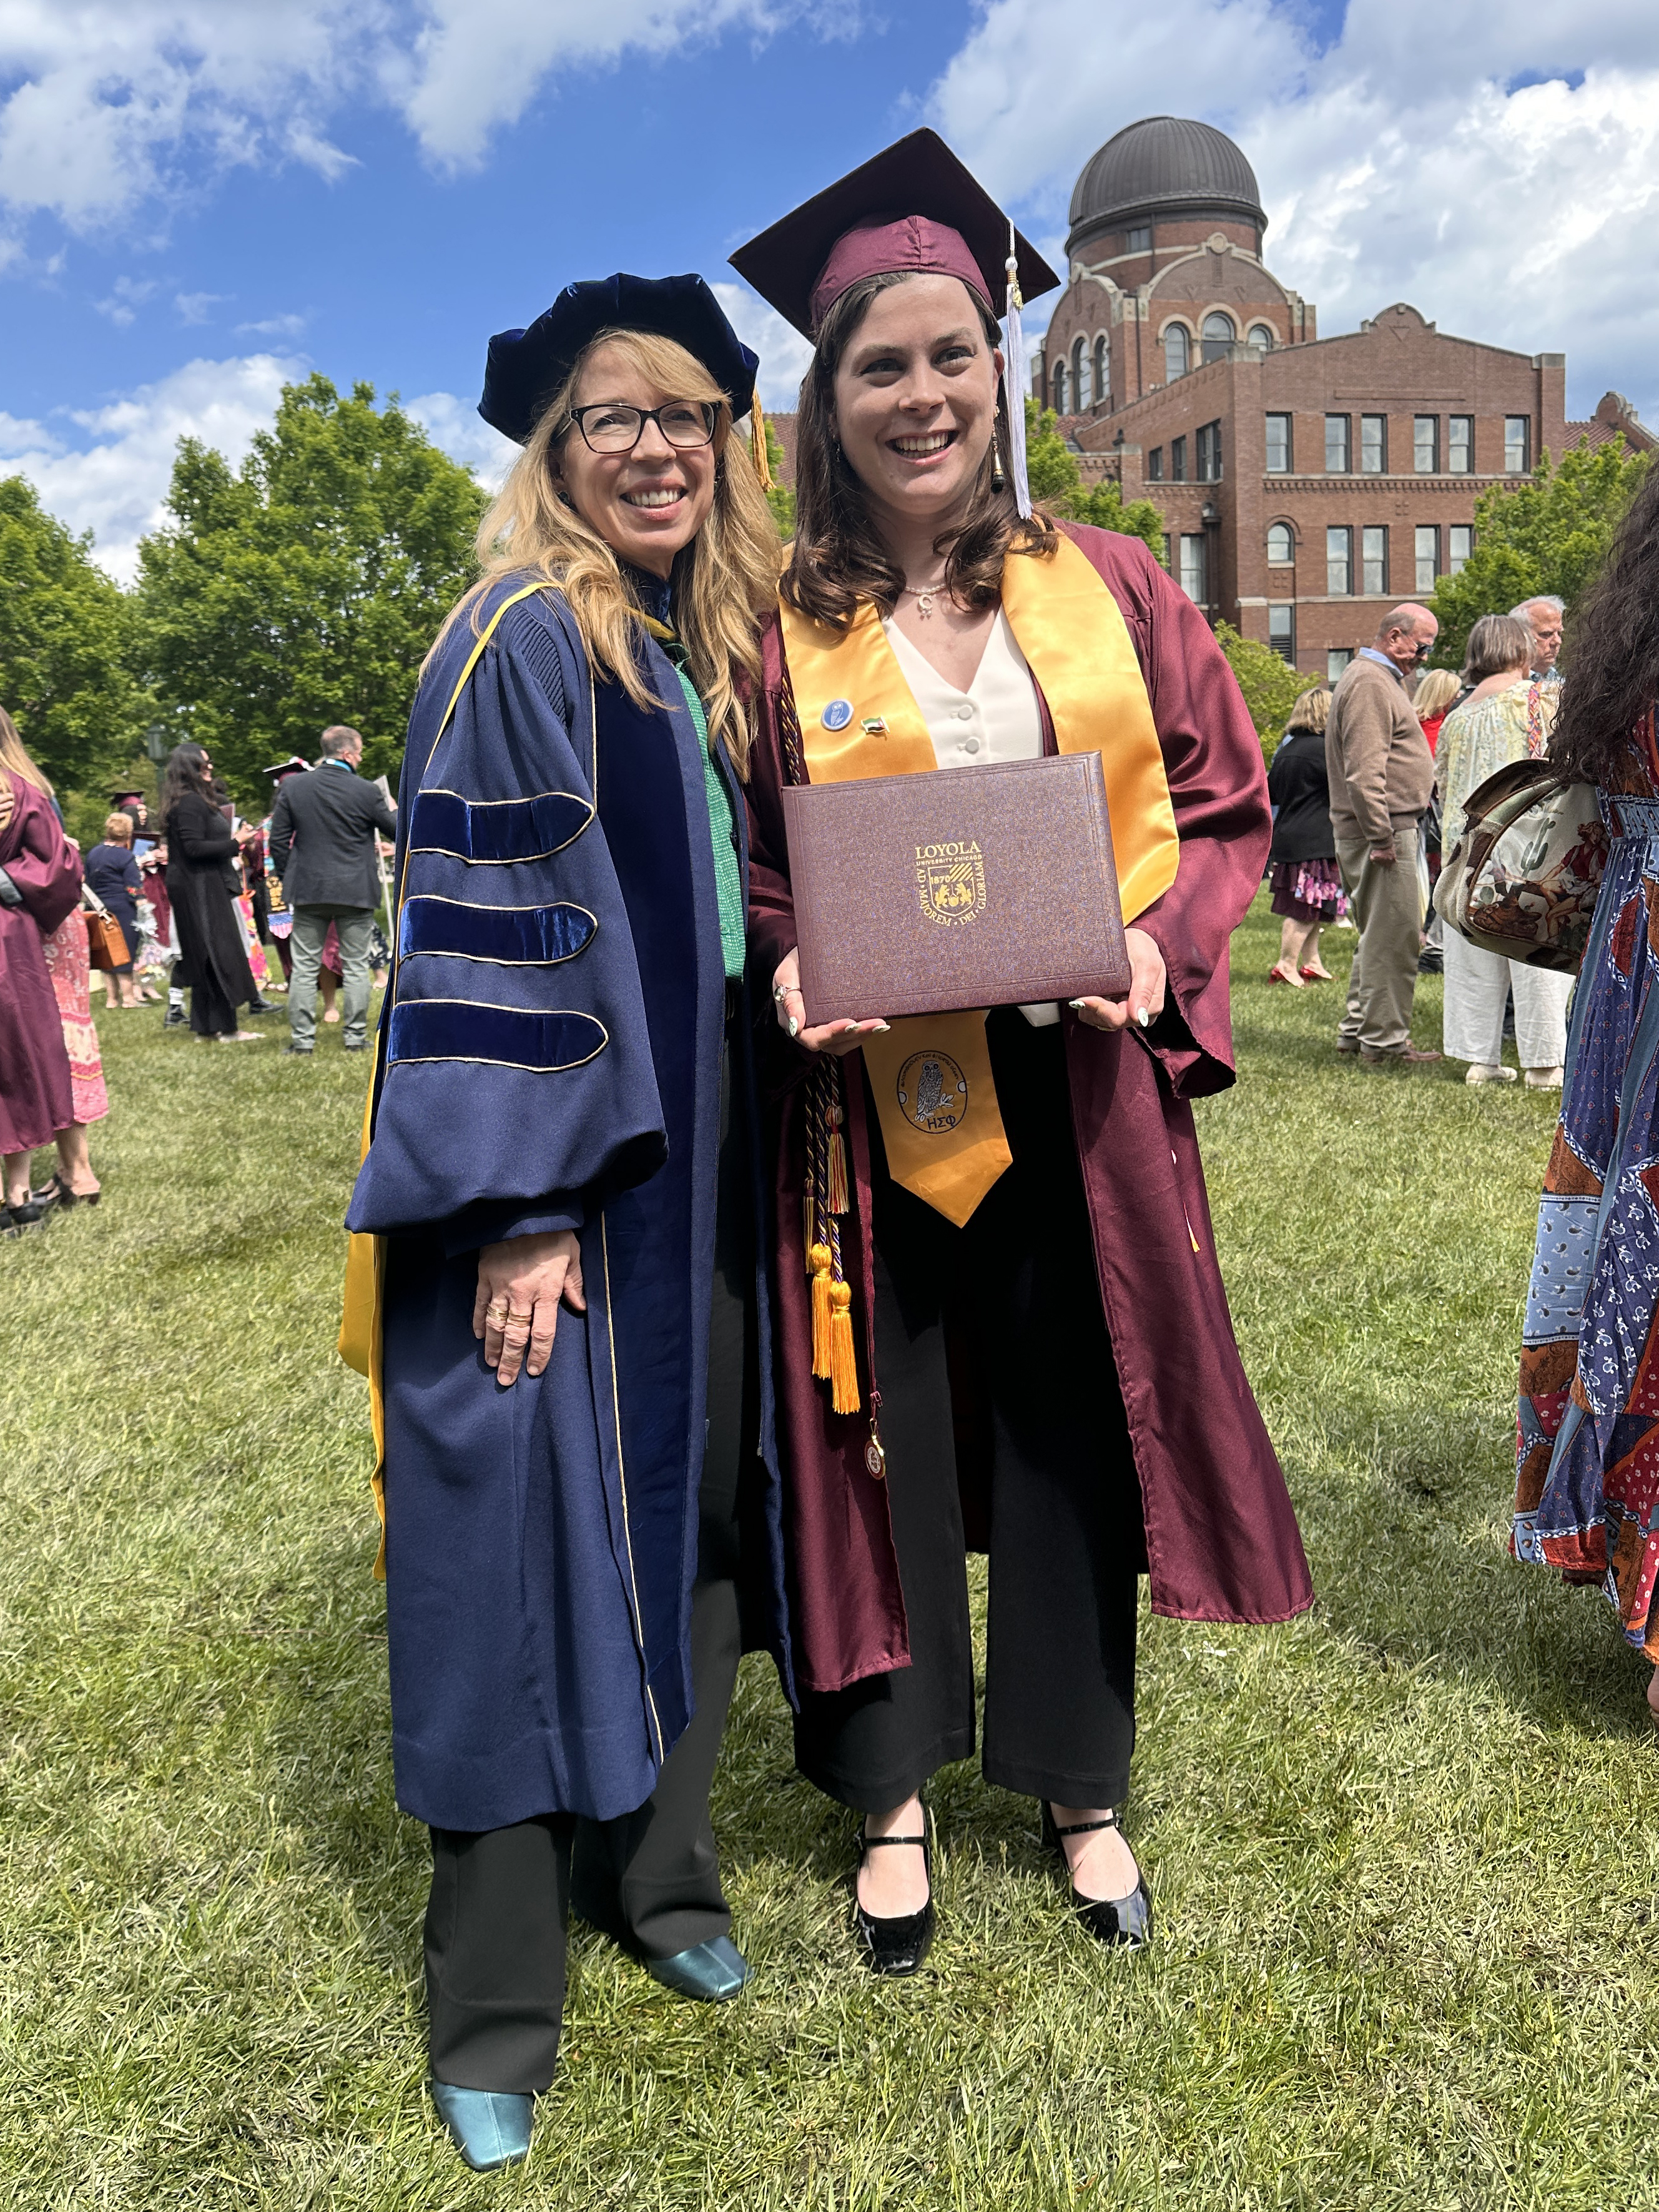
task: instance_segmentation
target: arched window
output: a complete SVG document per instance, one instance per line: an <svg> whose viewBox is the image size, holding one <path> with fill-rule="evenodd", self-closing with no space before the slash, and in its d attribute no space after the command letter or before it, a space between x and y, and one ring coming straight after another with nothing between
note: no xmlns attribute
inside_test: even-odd
<svg viewBox="0 0 1659 2212"><path fill-rule="evenodd" d="M1053 372L1053 404L1056 414L1063 415L1067 412L1066 394L1067 373L1066 364L1062 362L1056 364Z"/></svg>
<svg viewBox="0 0 1659 2212"><path fill-rule="evenodd" d="M1080 335L1074 343L1072 357L1071 386L1073 395L1073 407L1079 412L1089 405L1091 398L1088 384L1088 363L1085 340Z"/></svg>
<svg viewBox="0 0 1659 2212"><path fill-rule="evenodd" d="M1202 332L1202 354L1205 363L1224 358L1236 337L1235 326L1228 315L1218 311L1208 314L1204 320Z"/></svg>
<svg viewBox="0 0 1659 2212"><path fill-rule="evenodd" d="M1110 392L1110 358L1109 337L1102 333L1096 337L1093 352L1093 397L1097 404L1108 402Z"/></svg>
<svg viewBox="0 0 1659 2212"><path fill-rule="evenodd" d="M1271 326L1258 322L1250 327L1249 333L1249 342L1266 351L1271 351L1276 344L1276 335Z"/></svg>
<svg viewBox="0 0 1659 2212"><path fill-rule="evenodd" d="M1288 523L1278 522L1269 526L1267 538L1267 556L1269 565L1289 565L1294 561L1294 544L1291 530Z"/></svg>
<svg viewBox="0 0 1659 2212"><path fill-rule="evenodd" d="M1189 363L1189 345L1188 331L1179 324L1171 324L1166 328L1164 337L1164 361L1166 381L1172 382L1187 374Z"/></svg>

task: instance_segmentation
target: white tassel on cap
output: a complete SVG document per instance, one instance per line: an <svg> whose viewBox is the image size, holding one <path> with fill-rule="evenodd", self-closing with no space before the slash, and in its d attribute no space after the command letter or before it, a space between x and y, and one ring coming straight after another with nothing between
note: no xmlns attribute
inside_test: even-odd
<svg viewBox="0 0 1659 2212"><path fill-rule="evenodd" d="M1023 301L1018 284L1014 228L1010 223L1010 251L1006 264L1007 277L1004 381L1009 425L1009 471L1019 517L1028 520L1033 514L1027 463L1024 408L1026 364L1021 313Z"/></svg>

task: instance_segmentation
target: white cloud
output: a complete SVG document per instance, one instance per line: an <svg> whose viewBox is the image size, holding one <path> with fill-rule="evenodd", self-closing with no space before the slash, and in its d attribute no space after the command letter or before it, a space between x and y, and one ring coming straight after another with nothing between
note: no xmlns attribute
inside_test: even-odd
<svg viewBox="0 0 1659 2212"><path fill-rule="evenodd" d="M104 315L118 328L128 328L135 320L137 309L155 294L159 288L155 281L138 281L124 276L116 279L110 297L94 303L96 312Z"/></svg>
<svg viewBox="0 0 1659 2212"><path fill-rule="evenodd" d="M1318 307L1323 331L1344 330L1395 299L1407 298L1447 331L1525 350L1567 350L1576 409L1614 384L1651 415L1659 412L1659 303L1651 284L1651 238L1659 208L1659 15L1646 0L1592 0L1571 11L1485 0L1352 0L1337 43L1316 54L1287 0L1172 0L1151 21L1120 0L993 0L932 91L930 113L991 187L1058 221L1077 170L1122 125L1175 106L1228 129L1253 161L1269 216L1268 264ZM1427 58L1402 72L1401 57Z"/></svg>
<svg viewBox="0 0 1659 2212"><path fill-rule="evenodd" d="M207 292L180 293L175 296L174 306L181 321L189 325L201 325L211 319L210 311L214 307L223 303L229 295L222 295Z"/></svg>
<svg viewBox="0 0 1659 2212"><path fill-rule="evenodd" d="M475 403L438 391L404 403L405 410L451 458L470 470L485 489L492 492L498 489L520 449L514 442L503 436L477 414Z"/></svg>
<svg viewBox="0 0 1659 2212"><path fill-rule="evenodd" d="M236 325L237 334L289 338L296 338L303 333L310 319L308 312L305 313L290 313L276 314L264 319L241 323Z"/></svg>
<svg viewBox="0 0 1659 2212"><path fill-rule="evenodd" d="M54 423L24 422L0 415L0 451L7 454L6 468L33 481L45 506L76 532L92 531L100 562L125 583L136 574L137 540L161 520L178 440L186 434L219 449L234 465L240 461L255 431L270 422L283 385L305 372L301 362L267 354L221 361L198 360L99 409L76 412Z"/></svg>
<svg viewBox="0 0 1659 2212"><path fill-rule="evenodd" d="M745 283L720 281L711 287L741 341L757 355L760 364L757 384L763 404L770 410L788 411L795 407L800 383L811 356L812 348L784 318L763 302Z"/></svg>

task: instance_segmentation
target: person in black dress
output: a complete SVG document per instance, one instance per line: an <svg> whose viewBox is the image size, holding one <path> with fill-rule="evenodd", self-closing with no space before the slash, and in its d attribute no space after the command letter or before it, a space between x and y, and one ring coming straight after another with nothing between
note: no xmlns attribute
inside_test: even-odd
<svg viewBox="0 0 1659 2212"><path fill-rule="evenodd" d="M213 764L204 748L188 742L175 747L168 760L161 805L169 857L166 881L182 953L172 981L191 985L191 1027L197 1036L224 1042L258 1040L260 1033L239 1028L236 1009L245 1004L264 1011L246 956L233 900L231 870L238 851L238 837L209 794Z"/></svg>
<svg viewBox="0 0 1659 2212"><path fill-rule="evenodd" d="M1269 769L1267 790L1276 814L1268 866L1273 910L1282 920L1280 951L1267 980L1297 987L1332 979L1319 957L1320 928L1345 918L1349 906L1337 863L1330 814L1324 735L1332 694L1319 686L1303 695L1296 702Z"/></svg>

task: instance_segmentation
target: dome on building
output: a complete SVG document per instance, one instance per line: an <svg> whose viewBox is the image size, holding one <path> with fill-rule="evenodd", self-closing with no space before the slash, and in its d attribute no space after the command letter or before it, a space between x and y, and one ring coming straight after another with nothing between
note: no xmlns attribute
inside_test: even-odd
<svg viewBox="0 0 1659 2212"><path fill-rule="evenodd" d="M1071 202L1068 248L1083 236L1127 226L1132 220L1208 216L1250 222L1265 229L1267 221L1254 172L1241 149L1220 131L1197 120L1158 116L1126 125L1094 155L1079 176Z"/></svg>

